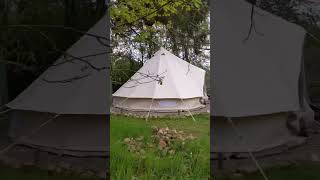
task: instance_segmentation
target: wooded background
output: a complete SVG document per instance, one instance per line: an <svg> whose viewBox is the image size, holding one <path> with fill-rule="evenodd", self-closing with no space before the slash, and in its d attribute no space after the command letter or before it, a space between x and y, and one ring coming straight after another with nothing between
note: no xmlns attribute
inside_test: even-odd
<svg viewBox="0 0 320 180"><path fill-rule="evenodd" d="M178 56L187 61L203 68L209 72L209 53L210 49L209 40L210 31L209 26L209 11L208 0L131 0L111 1L109 6L104 0L1 0L0 5L0 105L12 99L22 91L60 56L61 52L55 51L52 47L52 42L63 52L79 39L83 34L63 27L70 27L85 32L103 16L109 7L110 12L112 29L111 77L113 84L113 90L117 89L132 76L134 72L140 68L153 54L161 46L171 51ZM313 4L307 0L247 0L266 10L304 27L314 35L319 36L319 10L312 8ZM314 46L320 44L313 38L309 38L307 46ZM44 32L51 42L41 36L39 31ZM29 25L42 25L37 27ZM303 6L304 11L300 11Z"/></svg>

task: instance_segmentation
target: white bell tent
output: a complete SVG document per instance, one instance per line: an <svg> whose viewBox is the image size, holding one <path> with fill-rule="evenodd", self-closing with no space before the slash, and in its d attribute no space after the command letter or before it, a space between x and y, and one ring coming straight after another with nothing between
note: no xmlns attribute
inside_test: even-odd
<svg viewBox="0 0 320 180"><path fill-rule="evenodd" d="M55 64L50 67L24 91L11 102L6 105L13 110L10 113L11 126L9 134L15 143L29 146L58 153L75 155L80 156L105 156L108 152L108 127L109 125L107 117L109 111L107 102L110 91L107 87L108 78L107 75L107 40L108 36L107 21L107 15L96 24L78 41L66 51L67 55L60 58ZM96 37L91 36L96 35Z"/></svg>
<svg viewBox="0 0 320 180"><path fill-rule="evenodd" d="M287 124L290 119L290 114L295 114L311 121L314 115L307 103L307 96L304 84L303 55L303 48L306 31L302 28L256 7L254 9L253 22L251 16L252 5L244 0L215 0L213 15L213 36L214 44L213 49L214 53L212 65L213 77L211 112L213 117L211 139L212 152L258 152L301 142L305 139L294 135L288 129ZM253 26L250 34L251 21ZM233 128L238 129L238 134Z"/></svg>
<svg viewBox="0 0 320 180"><path fill-rule="evenodd" d="M205 106L199 101L206 96L206 91L204 86L205 82L205 70L197 67L179 58L163 48L160 48L151 59L146 62L130 79L113 94L113 105L114 107L130 111L149 112L166 112L191 111L202 108Z"/></svg>

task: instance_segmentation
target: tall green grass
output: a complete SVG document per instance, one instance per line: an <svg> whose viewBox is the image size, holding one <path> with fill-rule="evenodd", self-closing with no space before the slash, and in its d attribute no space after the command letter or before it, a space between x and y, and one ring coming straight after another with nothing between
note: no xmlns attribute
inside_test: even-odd
<svg viewBox="0 0 320 180"><path fill-rule="evenodd" d="M110 172L112 180L130 180L134 177L140 180L160 179L185 180L196 180L209 179L210 173L210 134L209 115L201 115L195 116L197 122L195 122L190 118L169 118L151 119L147 122L143 119L111 115L110 136ZM142 158L129 152L126 146L122 143L125 138L130 137L137 137L144 136L144 142L152 142L151 134L152 136L152 126L165 127L174 128L178 130L182 130L187 133L191 133L198 138L189 142L183 147L176 147L177 152L173 155L161 155L157 150L147 150L144 158Z"/></svg>

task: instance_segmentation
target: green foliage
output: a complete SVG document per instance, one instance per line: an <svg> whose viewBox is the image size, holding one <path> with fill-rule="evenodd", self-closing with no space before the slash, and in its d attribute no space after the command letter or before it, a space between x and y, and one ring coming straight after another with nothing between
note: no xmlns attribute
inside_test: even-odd
<svg viewBox="0 0 320 180"><path fill-rule="evenodd" d="M110 74L113 84L112 88L114 93L118 88L120 88L123 83L127 82L130 78L141 66L141 64L139 64L139 62L132 60L134 59L127 58L124 56L116 58L113 57L112 59L111 66L111 72Z"/></svg>
<svg viewBox="0 0 320 180"><path fill-rule="evenodd" d="M182 11L189 11L195 8L199 9L201 4L201 0L180 0L176 1L170 0L123 0L119 1L116 1L114 5L110 11L110 15L113 21L114 26L115 24L114 30L122 31L127 28L131 28L135 26L139 26L144 25L151 26L158 21L164 23L165 20L160 18L167 17L172 16L172 15Z"/></svg>
<svg viewBox="0 0 320 180"><path fill-rule="evenodd" d="M259 7L279 16L289 21L300 25L304 27L308 30L315 28L320 20L320 15L317 11L317 10L312 8L314 2L312 2L308 0L280 0L282 1L276 0L261 0L260 4L259 2ZM303 10L300 8L304 8ZM319 28L317 28L318 30L319 32Z"/></svg>
<svg viewBox="0 0 320 180"><path fill-rule="evenodd" d="M72 1L70 0L49 0L45 1L41 0L21 0L17 1L7 1L9 7L7 12L2 11L3 6L0 2L0 15L3 15L0 19L0 50L0 59L4 61L11 62L7 67L9 82L9 88L10 98L14 97L24 89L37 77L55 61L62 54L53 50L53 44L62 51L64 51L72 45L77 40L83 35L83 34L57 28L40 28L12 27L8 28L2 27L8 25L21 25L25 24L38 25L69 25L82 30L85 31L93 25L97 19L97 12L94 2L87 0L76 1L72 0L75 3L71 6L66 4ZM49 41L41 35L40 30L52 41ZM68 9L73 9L72 13L67 15Z"/></svg>
<svg viewBox="0 0 320 180"><path fill-rule="evenodd" d="M205 1L199 0L126 0L122 1L116 1L110 10L111 17L113 26L112 31L112 36L113 48L115 53L121 53L122 58L132 59L142 65L146 61L158 50L160 46L172 51L176 55L199 66L204 66L204 62L209 60L208 52L202 49L209 44L208 39L209 32L208 23L208 6ZM117 61L120 56L114 57L113 61ZM126 71L121 73L131 74ZM113 86L118 86L116 82Z"/></svg>

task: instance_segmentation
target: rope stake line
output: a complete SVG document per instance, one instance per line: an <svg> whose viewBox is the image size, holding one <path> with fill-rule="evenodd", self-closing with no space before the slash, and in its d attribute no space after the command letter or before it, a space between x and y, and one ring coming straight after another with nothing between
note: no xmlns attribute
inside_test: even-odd
<svg viewBox="0 0 320 180"><path fill-rule="evenodd" d="M0 115L5 114L11 111L12 111L12 109L8 109L3 111L2 112L1 110Z"/></svg>
<svg viewBox="0 0 320 180"><path fill-rule="evenodd" d="M190 114L194 122L196 122L196 120L192 114L190 110L191 109L188 109L187 107L187 109L189 113L189 116ZM182 98L181 100L185 107L186 107L186 105L183 100ZM190 106L188 107L190 108Z"/></svg>
<svg viewBox="0 0 320 180"><path fill-rule="evenodd" d="M314 120L315 124L319 126L320 128L320 122L316 120Z"/></svg>
<svg viewBox="0 0 320 180"><path fill-rule="evenodd" d="M265 172L259 163L254 156L251 150L249 149L247 149L247 151L250 157L253 161L261 174L263 176L264 180L269 180L269 179L266 174ZM230 117L227 118L228 123L230 123L233 129L241 141L246 145L245 141L244 143L244 139L243 137L234 123Z"/></svg>
<svg viewBox="0 0 320 180"><path fill-rule="evenodd" d="M149 109L146 119L146 122L148 122L148 117L149 119L151 109L153 104L154 99L152 97L152 99Z"/></svg>
<svg viewBox="0 0 320 180"><path fill-rule="evenodd" d="M22 140L23 140L23 139L32 135L39 131L40 129L48 124L58 117L60 116L60 114L56 114L56 115L43 123L38 127L32 131L31 132L31 133L24 136L19 137L18 140L2 148L1 147L0 154L1 155L3 154L18 144L20 143L17 141Z"/></svg>
<svg viewBox="0 0 320 180"><path fill-rule="evenodd" d="M115 105L116 108L120 108L120 104L121 105L128 99L130 98L127 97L119 103Z"/></svg>

